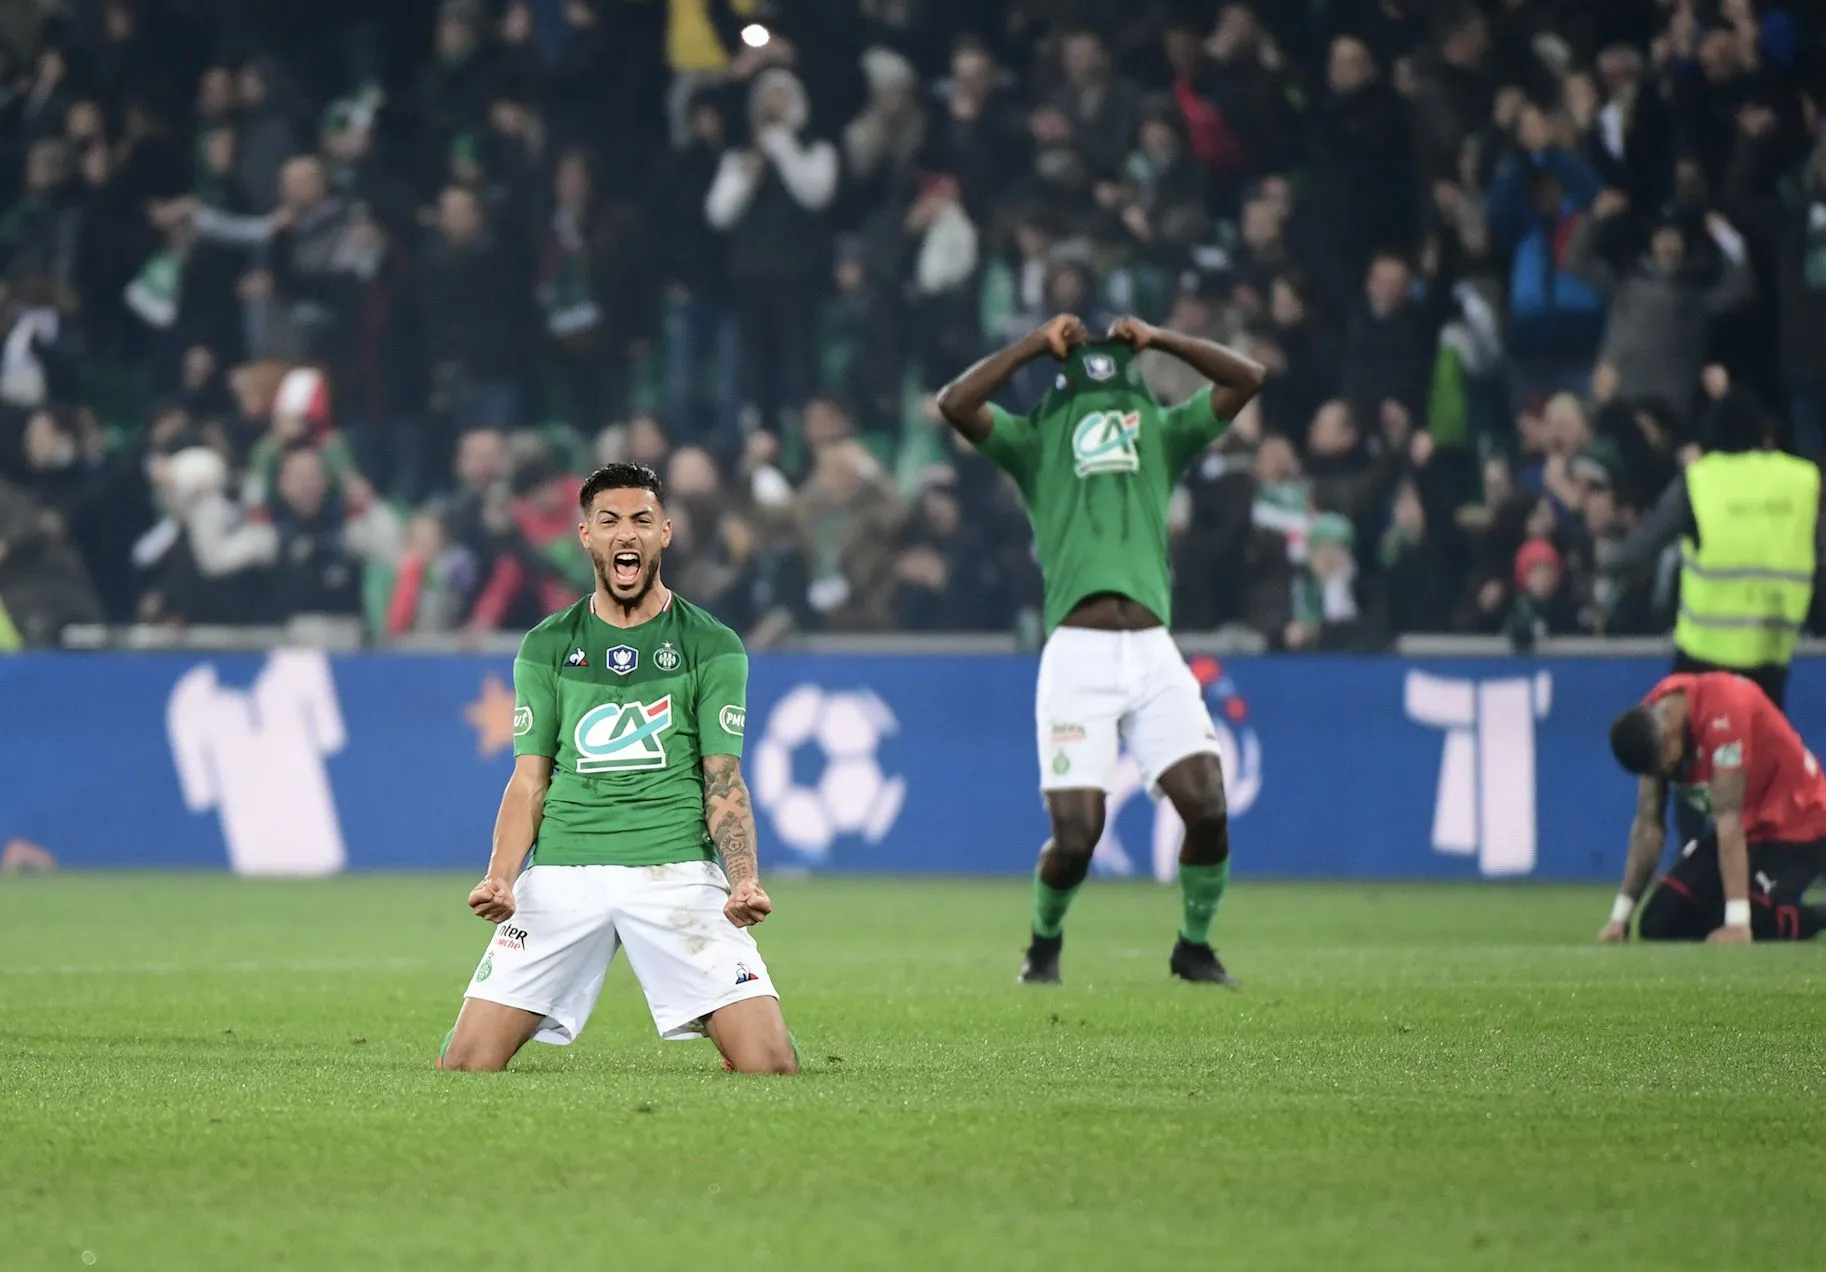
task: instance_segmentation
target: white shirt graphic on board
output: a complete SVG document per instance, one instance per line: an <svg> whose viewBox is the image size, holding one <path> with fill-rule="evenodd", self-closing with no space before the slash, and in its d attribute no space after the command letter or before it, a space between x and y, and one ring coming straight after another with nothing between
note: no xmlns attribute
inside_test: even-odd
<svg viewBox="0 0 1826 1272"><path fill-rule="evenodd" d="M245 690L221 686L212 663L192 667L175 685L167 705L167 731L186 806L194 813L217 811L232 870L249 875L327 875L345 868L346 852L324 758L343 749L347 739L327 656L318 651L284 650L273 652L253 685Z"/></svg>

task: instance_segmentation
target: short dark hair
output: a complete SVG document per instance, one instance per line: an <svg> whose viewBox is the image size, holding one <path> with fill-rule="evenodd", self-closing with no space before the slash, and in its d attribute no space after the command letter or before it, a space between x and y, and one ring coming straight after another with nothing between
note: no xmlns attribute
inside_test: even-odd
<svg viewBox="0 0 1826 1272"><path fill-rule="evenodd" d="M1621 713L1611 725L1610 744L1614 757L1626 771L1639 775L1653 775L1661 772L1661 734L1659 718L1649 705L1637 705Z"/></svg>
<svg viewBox="0 0 1826 1272"><path fill-rule="evenodd" d="M664 484L657 471L645 465L632 463L611 463L595 470L583 482L579 496L579 506L586 514L590 511L595 497L603 491L623 489L643 489L652 493L656 503L664 504Z"/></svg>

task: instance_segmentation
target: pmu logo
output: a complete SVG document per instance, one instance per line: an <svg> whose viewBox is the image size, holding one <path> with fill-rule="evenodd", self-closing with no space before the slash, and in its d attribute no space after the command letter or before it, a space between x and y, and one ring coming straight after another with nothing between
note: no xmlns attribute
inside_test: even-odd
<svg viewBox="0 0 1826 1272"><path fill-rule="evenodd" d="M1242 816L1260 796L1263 780L1262 748L1245 698L1219 659L1201 656L1189 660L1190 669L1200 686L1211 721L1211 733L1222 762L1228 810L1233 818ZM1119 763L1113 788L1108 795L1105 833L1094 854L1093 865L1101 873L1125 876L1137 873L1137 866L1119 835L1118 819L1124 805L1138 793L1145 794L1139 765L1125 752ZM1177 878L1177 862L1184 831L1183 824L1169 800L1155 800L1151 836L1152 874L1163 883Z"/></svg>
<svg viewBox="0 0 1826 1272"><path fill-rule="evenodd" d="M1481 681L1438 677L1418 670L1407 673L1404 692L1406 716L1417 723L1445 731L1431 836L1433 848L1442 854L1477 858L1480 874L1491 877L1528 875L1535 868L1537 853L1535 724L1551 712L1552 679L1549 673Z"/></svg>

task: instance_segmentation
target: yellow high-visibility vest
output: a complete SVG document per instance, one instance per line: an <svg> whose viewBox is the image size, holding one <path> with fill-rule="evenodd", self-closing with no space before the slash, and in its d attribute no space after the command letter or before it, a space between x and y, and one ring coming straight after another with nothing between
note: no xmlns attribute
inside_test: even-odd
<svg viewBox="0 0 1826 1272"><path fill-rule="evenodd" d="M668 64L674 72L722 72L729 66L731 50L725 49L708 16L706 0L668 0L667 53ZM731 11L746 18L754 13L757 0L732 0Z"/></svg>
<svg viewBox="0 0 1826 1272"><path fill-rule="evenodd" d="M1774 451L1707 454L1687 467L1685 481L1700 537L1684 541L1679 614L1675 631L1675 645L1689 657L1737 670L1790 663L1811 602L1816 561L1815 541L1820 504L1821 475L1815 464Z"/></svg>

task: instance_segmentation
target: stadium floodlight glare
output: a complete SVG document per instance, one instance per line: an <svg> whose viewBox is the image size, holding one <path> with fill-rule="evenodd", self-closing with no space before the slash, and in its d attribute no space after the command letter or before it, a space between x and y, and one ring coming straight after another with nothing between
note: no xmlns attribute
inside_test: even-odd
<svg viewBox="0 0 1826 1272"><path fill-rule="evenodd" d="M751 23L743 28L741 32L741 38L746 45L752 48L760 48L766 45L771 38L771 33L766 27L758 23Z"/></svg>

